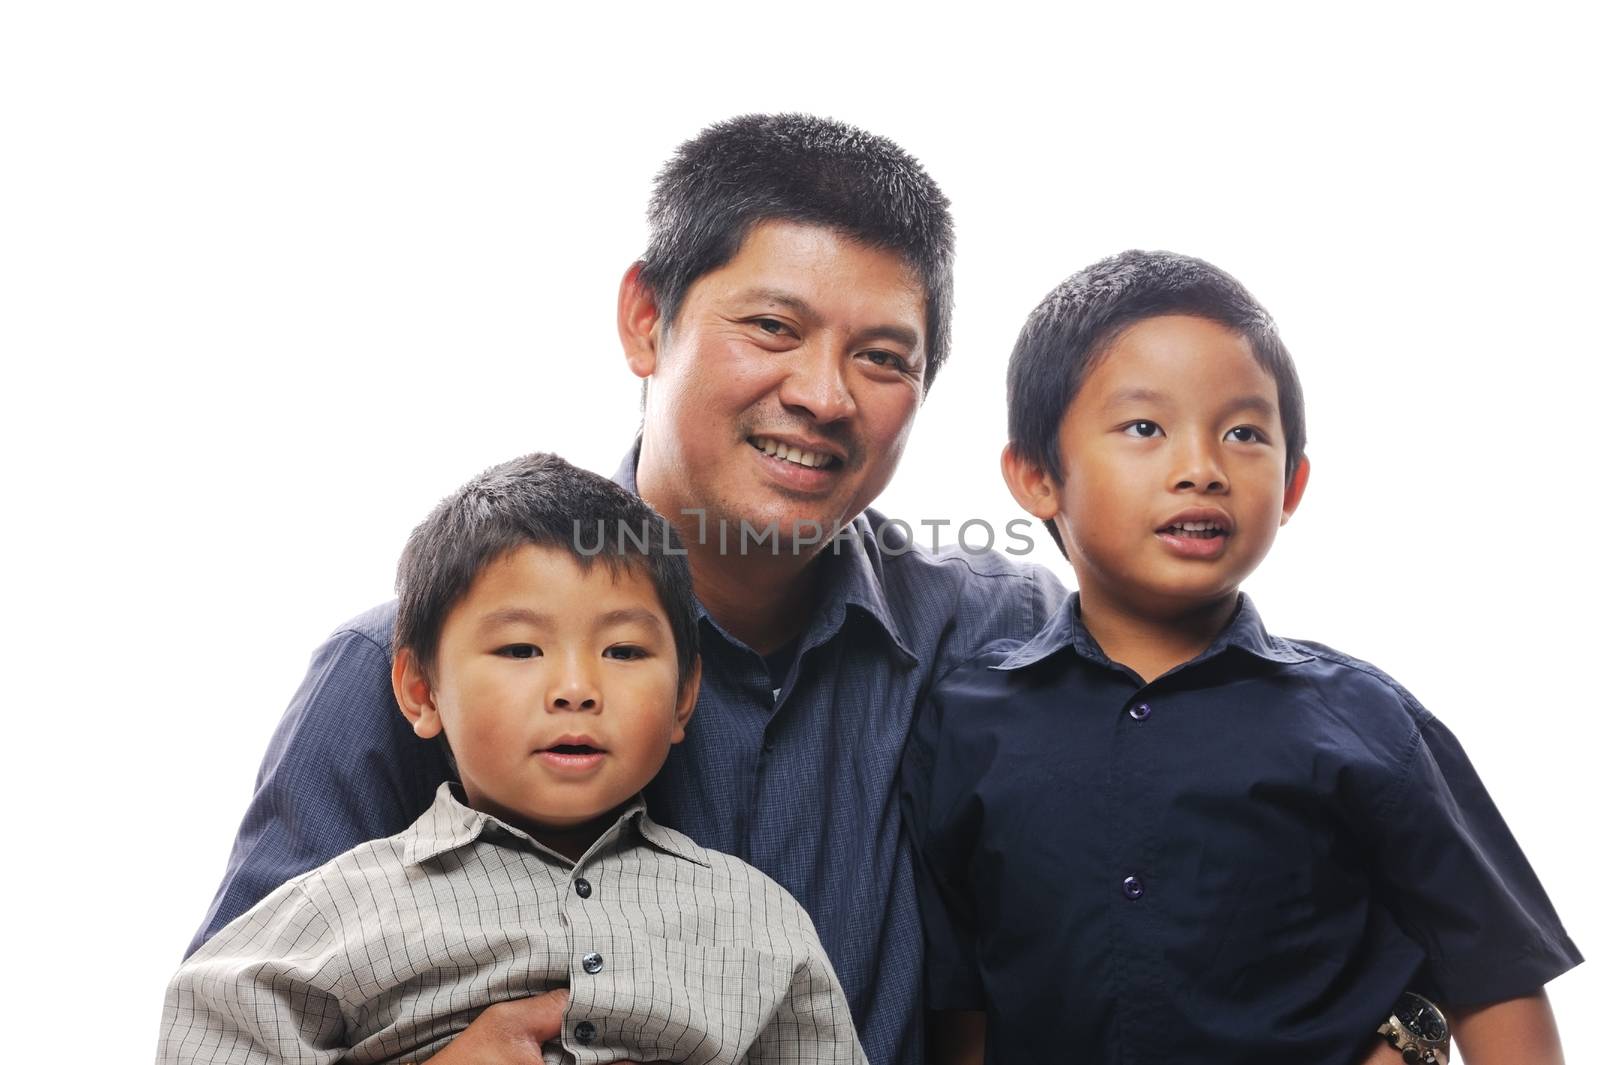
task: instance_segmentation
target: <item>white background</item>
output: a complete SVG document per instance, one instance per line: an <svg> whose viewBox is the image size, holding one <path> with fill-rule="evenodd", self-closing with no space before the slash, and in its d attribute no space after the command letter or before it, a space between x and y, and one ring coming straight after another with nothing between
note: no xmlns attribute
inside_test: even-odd
<svg viewBox="0 0 1600 1065"><path fill-rule="evenodd" d="M1016 516L998 477L1004 362L1025 312L1067 272L1128 246L1169 248L1207 257L1244 280L1279 319L1307 388L1313 478L1305 504L1250 587L1274 629L1338 645L1393 672L1461 736L1581 947L1600 951L1593 830L1596 360L1593 28L1570 9L1171 6L1038 12L989 3L955 18L923 6L609 5L593 16L527 4L10 5L0 24L0 355L3 359L4 702L12 764L4 894L8 1052L140 1060L153 1051L162 987L214 890L265 743L317 642L342 619L386 598L402 539L436 499L488 463L542 448L610 473L636 425L638 387L621 362L613 326L616 281L642 246L649 179L674 146L709 122L749 110L829 113L894 138L920 158L953 200L960 240L954 357L932 391L883 510L906 519ZM1583 1033L1600 984L1589 964L1551 987L1575 1063L1593 1059Z"/></svg>

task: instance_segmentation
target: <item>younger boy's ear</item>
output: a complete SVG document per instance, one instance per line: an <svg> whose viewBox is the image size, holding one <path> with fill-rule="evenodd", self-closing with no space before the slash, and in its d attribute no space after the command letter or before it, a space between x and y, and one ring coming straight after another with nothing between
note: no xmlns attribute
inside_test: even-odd
<svg viewBox="0 0 1600 1065"><path fill-rule="evenodd" d="M1060 486L1048 472L1019 453L1013 444L1007 444L1002 453L1002 473L1013 497L1027 512L1044 521L1053 520L1062 510Z"/></svg>
<svg viewBox="0 0 1600 1065"><path fill-rule="evenodd" d="M673 744L681 742L685 737L686 726L694 711L701 679L701 659L697 654L688 676L679 688L672 739Z"/></svg>
<svg viewBox="0 0 1600 1065"><path fill-rule="evenodd" d="M659 310L654 293L641 278L643 262L635 262L625 273L619 289L617 318L619 335L629 368L639 378L648 378L655 372L661 322Z"/></svg>
<svg viewBox="0 0 1600 1065"><path fill-rule="evenodd" d="M442 732L442 723L433 700L431 685L421 668L419 661L410 648L400 648L395 653L391 676L394 693L400 709L420 738L431 739Z"/></svg>
<svg viewBox="0 0 1600 1065"><path fill-rule="evenodd" d="M1310 473L1309 457L1302 455L1293 474L1287 483L1285 491L1280 526L1286 523L1302 501Z"/></svg>

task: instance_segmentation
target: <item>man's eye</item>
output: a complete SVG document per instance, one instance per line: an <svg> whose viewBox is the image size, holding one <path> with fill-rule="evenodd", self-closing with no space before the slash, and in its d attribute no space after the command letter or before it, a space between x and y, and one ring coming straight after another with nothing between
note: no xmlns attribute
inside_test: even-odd
<svg viewBox="0 0 1600 1065"><path fill-rule="evenodd" d="M645 657L649 654L644 648L634 645L615 645L607 648L604 653L607 657L627 661L637 660Z"/></svg>
<svg viewBox="0 0 1600 1065"><path fill-rule="evenodd" d="M494 653L503 657L522 659L536 658L542 654L541 649L535 645L524 643L518 643L504 646L497 649Z"/></svg>
<svg viewBox="0 0 1600 1065"><path fill-rule="evenodd" d="M1146 439L1152 438L1162 435L1162 430L1156 423L1145 420L1139 420L1131 423L1124 427L1123 432L1128 435Z"/></svg>
<svg viewBox="0 0 1600 1065"><path fill-rule="evenodd" d="M870 350L863 353L864 357L876 365L890 367L903 372L909 370L909 364L904 358L892 352L880 350Z"/></svg>
<svg viewBox="0 0 1600 1065"><path fill-rule="evenodd" d="M1224 438L1242 442L1265 442L1265 437L1259 430L1248 426L1240 426L1229 430Z"/></svg>
<svg viewBox="0 0 1600 1065"><path fill-rule="evenodd" d="M785 332L787 328L781 321L770 318L756 318L753 323L760 329L771 335L781 335Z"/></svg>

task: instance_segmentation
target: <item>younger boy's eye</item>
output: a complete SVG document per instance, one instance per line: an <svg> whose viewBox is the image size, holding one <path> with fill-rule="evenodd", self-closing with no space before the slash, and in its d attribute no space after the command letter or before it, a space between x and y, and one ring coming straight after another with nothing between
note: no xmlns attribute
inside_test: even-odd
<svg viewBox="0 0 1600 1065"><path fill-rule="evenodd" d="M1156 423L1145 420L1140 420L1129 424L1122 430L1125 434L1147 439L1162 435L1162 430Z"/></svg>
<svg viewBox="0 0 1600 1065"><path fill-rule="evenodd" d="M538 646L526 643L520 643L503 646L497 649L494 653L499 656L518 659L528 659L540 656L542 652Z"/></svg>
<svg viewBox="0 0 1600 1065"><path fill-rule="evenodd" d="M646 657L648 652L644 648L634 645L615 645L606 649L604 654L608 657L625 661L630 661Z"/></svg>

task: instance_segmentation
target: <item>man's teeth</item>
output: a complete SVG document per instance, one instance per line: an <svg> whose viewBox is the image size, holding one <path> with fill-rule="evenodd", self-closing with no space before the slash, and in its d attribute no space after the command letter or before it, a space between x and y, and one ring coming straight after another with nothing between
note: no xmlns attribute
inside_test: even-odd
<svg viewBox="0 0 1600 1065"><path fill-rule="evenodd" d="M810 468L819 468L827 466L833 461L833 457L823 453L804 450L775 441L769 438L753 437L751 443L766 454Z"/></svg>

